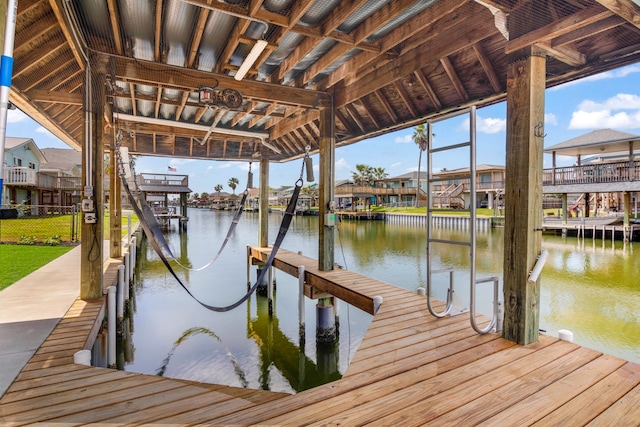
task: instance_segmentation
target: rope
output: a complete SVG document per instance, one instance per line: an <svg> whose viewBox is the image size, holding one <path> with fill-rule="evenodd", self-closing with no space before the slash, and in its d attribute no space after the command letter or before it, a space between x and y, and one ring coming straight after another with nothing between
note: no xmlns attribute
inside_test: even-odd
<svg viewBox="0 0 640 427"><path fill-rule="evenodd" d="M299 179L296 181L293 193L288 205L284 213L278 234L273 245L265 266L261 271L254 285L248 290L244 296L231 305L221 307L207 304L196 297L181 280L172 267L155 238L149 238L148 241L167 269L185 291L198 303L206 309L216 312L226 312L238 307L248 299L255 291L261 282L262 284L265 277L272 266L276 255L287 233L294 216L297 202L303 182L302 178L304 171L304 166L306 159L309 155L309 150L303 160L303 164ZM130 201L133 209L139 218L143 230L148 237L154 236L153 232L146 221L145 216L132 193L125 179L121 179ZM117 137L119 143L121 143L121 132L119 131ZM244 197L237 217L241 212L244 205ZM122 162L118 148L117 153L120 162ZM226 238L222 245L226 245L227 240ZM237 222L232 225L234 229ZM122 173L121 178L125 177Z"/></svg>
<svg viewBox="0 0 640 427"><path fill-rule="evenodd" d="M292 218L295 214L295 209L302 184L302 180L297 180L294 192L283 217L277 238L276 239L264 268L259 275L255 283L242 298L230 305L222 307L209 305L198 299L185 285L174 271L155 239L149 239L150 244L156 252L167 269L185 291L197 302L202 306L209 310L217 312L224 312L229 311L237 307L243 303L254 293L257 288L264 280L265 276L272 265L278 250L291 224ZM140 221L144 231L148 236L151 231L145 221ZM136 201L131 199L133 207L136 214L141 215L139 207L132 202ZM129 190L126 191L131 194Z"/></svg>
<svg viewBox="0 0 640 427"><path fill-rule="evenodd" d="M145 220L151 233L148 237L153 237L167 253L172 260L181 267L187 270L198 272L203 270L212 265L216 261L223 251L234 232L241 216L248 196L249 182L249 178L247 181L247 187L243 193L239 208L236 211L233 218L226 236L219 249L209 262L198 268L193 268L180 263L178 259L172 252L157 220L152 210L143 198L134 196L130 190L124 176L124 164L120 152L120 148L122 144L122 133L120 129L116 136L116 154L118 165L119 174L126 190L132 205L140 205L142 213L138 215L141 221ZM249 168L249 177L251 174L251 162ZM134 177L134 182L137 188L137 182ZM135 170L133 175L135 178Z"/></svg>

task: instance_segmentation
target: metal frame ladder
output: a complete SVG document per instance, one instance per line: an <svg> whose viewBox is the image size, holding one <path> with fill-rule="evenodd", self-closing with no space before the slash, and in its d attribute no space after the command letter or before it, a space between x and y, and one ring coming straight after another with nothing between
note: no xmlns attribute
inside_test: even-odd
<svg viewBox="0 0 640 427"><path fill-rule="evenodd" d="M463 245L469 248L470 307L470 322L474 330L482 335L493 330L500 331L502 324L498 286L499 279L495 276L476 280L476 183L477 179L476 170L476 107L472 106L463 110L457 111L441 117L427 121L428 143L427 169L428 173L427 206L427 287L426 292L428 309L433 316L441 318L452 314L454 294L454 270L450 268L432 270L432 256L434 252L433 244ZM446 212L452 209L434 208L433 203L433 184L444 182L446 178L434 178L433 174L432 159L432 154L468 147L469 151L469 174L465 177L470 183L470 196L469 207L462 210L469 213L469 240L451 240L434 238L432 230L433 226L433 212ZM433 136L432 127L434 123L455 117L469 113L469 120L470 136L469 141L435 148L433 146ZM478 327L476 316L476 284L493 282L494 288L493 315L488 325L483 328ZM449 285L447 293L446 304L444 311L438 313L434 309L431 302L432 275L449 273Z"/></svg>

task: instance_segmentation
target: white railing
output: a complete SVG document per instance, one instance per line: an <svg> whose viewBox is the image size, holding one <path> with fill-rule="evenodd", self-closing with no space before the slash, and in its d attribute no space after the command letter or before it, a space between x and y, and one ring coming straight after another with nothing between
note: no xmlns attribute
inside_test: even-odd
<svg viewBox="0 0 640 427"><path fill-rule="evenodd" d="M5 185L36 185L37 181L37 175L36 171L30 168L26 167L9 167L4 170L4 177L3 177Z"/></svg>

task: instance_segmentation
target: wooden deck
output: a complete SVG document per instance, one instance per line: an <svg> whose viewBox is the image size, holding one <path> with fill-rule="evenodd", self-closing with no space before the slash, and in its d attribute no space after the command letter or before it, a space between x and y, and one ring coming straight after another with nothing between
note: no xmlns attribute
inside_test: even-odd
<svg viewBox="0 0 640 427"><path fill-rule="evenodd" d="M297 276L297 265L305 264L308 285L337 295L371 312L373 295L381 295L384 300L346 373L340 380L293 395L198 383L73 364L73 352L86 347L104 308L102 300L93 302L77 301L27 365L0 401L0 425L13 426L37 423L49 425L121 424L184 425L358 425L367 424L403 426L418 425L640 425L640 366L542 334L538 343L524 347L502 339L497 334L477 335L470 326L467 314L437 320L428 313L424 299L411 292L347 271L319 272L315 260L283 250L277 256L276 267ZM263 257L266 251L252 248L252 256Z"/></svg>

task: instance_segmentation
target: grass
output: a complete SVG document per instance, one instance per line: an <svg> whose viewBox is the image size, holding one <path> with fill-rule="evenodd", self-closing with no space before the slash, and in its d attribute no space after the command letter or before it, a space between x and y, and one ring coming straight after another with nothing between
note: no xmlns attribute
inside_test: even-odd
<svg viewBox="0 0 640 427"><path fill-rule="evenodd" d="M24 217L13 219L2 220L0 223L0 237L3 242L40 243L46 243L50 240L52 245L55 245L55 241L70 242L70 235L72 215L57 215L59 216L35 217ZM109 230L109 214L105 212L103 224L105 236L108 236ZM122 231L122 235L126 235L128 221L126 216L121 217ZM82 225L78 223L77 238L79 243ZM139 221L134 213L132 217L132 225Z"/></svg>
<svg viewBox="0 0 640 427"><path fill-rule="evenodd" d="M6 244L0 246L0 290L5 288L74 248L71 246L46 246L24 245L14 245Z"/></svg>

